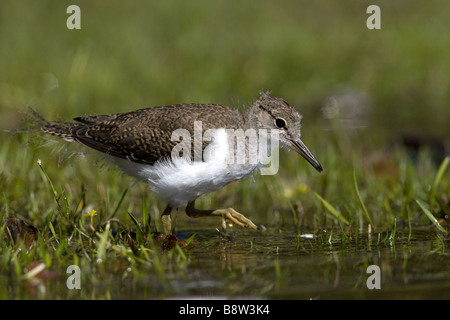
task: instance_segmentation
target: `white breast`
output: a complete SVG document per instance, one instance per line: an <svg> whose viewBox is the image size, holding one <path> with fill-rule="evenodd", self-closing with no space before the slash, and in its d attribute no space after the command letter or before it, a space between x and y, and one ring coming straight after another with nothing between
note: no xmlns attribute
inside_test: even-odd
<svg viewBox="0 0 450 320"><path fill-rule="evenodd" d="M230 152L228 136L225 129L216 129L211 136L211 142L205 149L204 156L204 161L190 161L190 159L179 157L174 157L171 159L163 159L152 165L141 164L118 158L112 159L124 172L141 180L148 182L152 190L161 197L167 200L171 206L175 208L189 201L195 200L201 195L216 191L220 189L229 183L240 179L248 175L260 166L259 163L253 164L240 164L230 161Z"/></svg>

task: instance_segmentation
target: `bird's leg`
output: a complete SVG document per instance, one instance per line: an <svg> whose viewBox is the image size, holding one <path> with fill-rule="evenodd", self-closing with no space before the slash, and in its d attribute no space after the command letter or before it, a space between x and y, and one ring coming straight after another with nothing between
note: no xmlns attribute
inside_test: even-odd
<svg viewBox="0 0 450 320"><path fill-rule="evenodd" d="M163 231L165 235L169 235L172 234L172 225L171 214L172 208L170 205L166 205L168 206L166 207L161 215L160 219L163 227Z"/></svg>
<svg viewBox="0 0 450 320"><path fill-rule="evenodd" d="M226 221L227 219L233 223L243 228L250 228L256 230L259 228L250 220L243 215L235 210L231 208L210 210L200 210L195 208L195 200L188 202L186 209L187 216L198 218L196 217L213 216L222 216L222 225L223 229L226 229Z"/></svg>

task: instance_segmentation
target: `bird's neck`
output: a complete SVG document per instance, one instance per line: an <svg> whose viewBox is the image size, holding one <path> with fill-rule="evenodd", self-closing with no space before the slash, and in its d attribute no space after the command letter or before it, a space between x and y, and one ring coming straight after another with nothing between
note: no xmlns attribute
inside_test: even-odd
<svg viewBox="0 0 450 320"><path fill-rule="evenodd" d="M258 123L257 115L259 111L259 106L256 104L254 104L246 110L243 115L244 125L244 130L251 128L256 129L259 127Z"/></svg>

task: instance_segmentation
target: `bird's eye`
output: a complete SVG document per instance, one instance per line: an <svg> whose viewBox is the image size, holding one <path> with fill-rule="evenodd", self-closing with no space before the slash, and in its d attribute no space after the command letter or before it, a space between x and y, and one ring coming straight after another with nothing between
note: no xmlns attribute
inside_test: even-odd
<svg viewBox="0 0 450 320"><path fill-rule="evenodd" d="M276 117L275 122L276 127L281 128L285 128L286 124L286 121L282 118L277 118Z"/></svg>

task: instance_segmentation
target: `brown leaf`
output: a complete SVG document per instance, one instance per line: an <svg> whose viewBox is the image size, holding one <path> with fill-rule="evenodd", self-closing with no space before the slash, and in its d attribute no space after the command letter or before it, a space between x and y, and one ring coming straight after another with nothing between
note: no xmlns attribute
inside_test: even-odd
<svg viewBox="0 0 450 320"><path fill-rule="evenodd" d="M10 239L15 243L19 240L23 240L26 247L29 247L37 237L37 233L38 229L28 222L22 219L15 217L6 217L3 221L6 225L3 236L3 240Z"/></svg>
<svg viewBox="0 0 450 320"><path fill-rule="evenodd" d="M156 233L153 238L155 242L159 249L163 251L172 249L176 246L177 242L179 246L182 247L185 245L186 241L187 240L183 240L179 239L174 235L165 235L161 233ZM187 247L187 248L191 248L193 246L191 241Z"/></svg>

